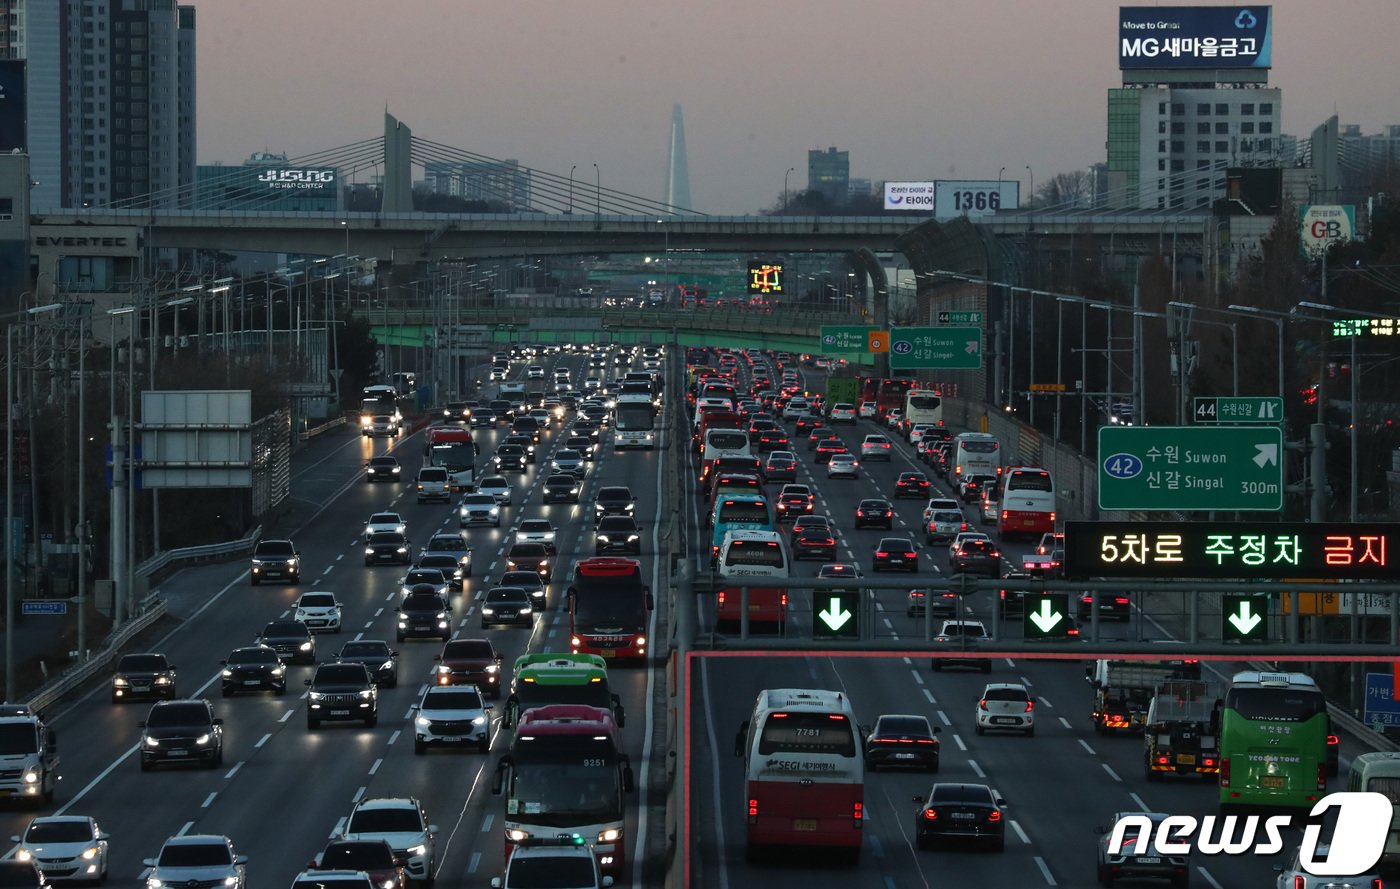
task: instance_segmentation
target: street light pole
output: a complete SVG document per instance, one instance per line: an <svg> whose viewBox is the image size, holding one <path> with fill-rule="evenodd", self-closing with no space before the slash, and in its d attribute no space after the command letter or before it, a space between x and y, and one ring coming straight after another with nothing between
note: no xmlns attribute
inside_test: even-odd
<svg viewBox="0 0 1400 889"><path fill-rule="evenodd" d="M1029 189L1028 204L1033 202L1035 198L1033 170L1030 165L1026 165L1025 169L1026 169L1029 175Z"/></svg>
<svg viewBox="0 0 1400 889"><path fill-rule="evenodd" d="M599 166L596 162L592 164L595 170L595 227L599 227L601 224L600 218L601 214L601 183Z"/></svg>
<svg viewBox="0 0 1400 889"><path fill-rule="evenodd" d="M576 169L576 165L571 165L569 176L568 191L568 208L565 213L572 215L573 207L574 185L574 174Z"/></svg>
<svg viewBox="0 0 1400 889"><path fill-rule="evenodd" d="M782 203L783 215L786 215L788 208L788 197L789 193L788 188L788 176L790 173L795 171L795 167L791 167L784 173L784 178L783 199Z"/></svg>

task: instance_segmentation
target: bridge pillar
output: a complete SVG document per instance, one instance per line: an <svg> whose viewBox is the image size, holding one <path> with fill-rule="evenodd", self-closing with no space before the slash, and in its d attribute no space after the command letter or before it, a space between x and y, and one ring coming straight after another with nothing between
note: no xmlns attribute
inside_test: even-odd
<svg viewBox="0 0 1400 889"><path fill-rule="evenodd" d="M852 264L857 271L858 279L864 284L867 276L872 286L871 303L871 322L879 330L889 330L889 304L888 281L883 267L871 249L863 247L852 254ZM888 352L874 353L875 375L882 378L890 376Z"/></svg>
<svg viewBox="0 0 1400 889"><path fill-rule="evenodd" d="M381 206L381 213L409 213L413 211L411 152L412 137L410 128L400 122L386 111L384 118L384 173Z"/></svg>

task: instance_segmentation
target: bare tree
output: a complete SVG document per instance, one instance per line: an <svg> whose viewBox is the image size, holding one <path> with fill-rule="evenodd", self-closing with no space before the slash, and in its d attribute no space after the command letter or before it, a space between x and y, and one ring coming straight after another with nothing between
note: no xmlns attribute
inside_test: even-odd
<svg viewBox="0 0 1400 889"><path fill-rule="evenodd" d="M1051 179L1040 186L1032 197L1031 206L1042 207L1086 207L1091 204L1093 197L1093 178L1086 170L1057 173Z"/></svg>

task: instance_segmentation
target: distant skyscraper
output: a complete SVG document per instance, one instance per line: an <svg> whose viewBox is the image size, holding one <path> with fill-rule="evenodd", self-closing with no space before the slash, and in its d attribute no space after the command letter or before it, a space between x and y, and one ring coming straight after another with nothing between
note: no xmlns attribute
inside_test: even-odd
<svg viewBox="0 0 1400 889"><path fill-rule="evenodd" d="M808 150L808 190L822 193L831 205L847 203L849 192L849 152L830 147L826 151L816 150Z"/></svg>
<svg viewBox="0 0 1400 889"><path fill-rule="evenodd" d="M691 209L691 199L682 111L681 105L677 103L673 107L667 180L665 194L665 203L670 206Z"/></svg>

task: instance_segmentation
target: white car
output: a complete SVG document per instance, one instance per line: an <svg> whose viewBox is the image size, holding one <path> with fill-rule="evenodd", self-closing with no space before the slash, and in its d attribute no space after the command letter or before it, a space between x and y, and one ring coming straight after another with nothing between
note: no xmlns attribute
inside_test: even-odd
<svg viewBox="0 0 1400 889"><path fill-rule="evenodd" d="M944 620L938 633L933 640L936 645L952 652L973 651L992 640L981 621L962 619ZM931 659L932 670L940 671L945 667L951 666L975 668L986 674L991 672L992 660L987 658L940 657L936 652Z"/></svg>
<svg viewBox="0 0 1400 889"><path fill-rule="evenodd" d="M979 508L982 523L992 525L997 523L1000 512L1000 505L994 496L984 493Z"/></svg>
<svg viewBox="0 0 1400 889"><path fill-rule="evenodd" d="M921 443L925 435L930 431L936 428L934 424L928 424L920 423L912 426L909 433L909 440L910 444L916 447Z"/></svg>
<svg viewBox="0 0 1400 889"><path fill-rule="evenodd" d="M596 377L587 377L583 383L583 388L584 392L594 392L602 388L602 382L600 378Z"/></svg>
<svg viewBox="0 0 1400 889"><path fill-rule="evenodd" d="M403 859L409 878L421 884L427 882L433 877L435 869L435 835L438 830L436 825L429 824L422 807L416 798L379 798L363 800L354 806L340 837L347 840L384 840L389 844L396 858Z"/></svg>
<svg viewBox="0 0 1400 889"><path fill-rule="evenodd" d="M463 528L480 524L500 528L500 507L494 495L482 492L465 494L459 503L458 510L459 527Z"/></svg>
<svg viewBox="0 0 1400 889"><path fill-rule="evenodd" d="M860 446L860 455L862 460L883 460L887 462L891 461L892 445L887 436L875 434L865 436Z"/></svg>
<svg viewBox="0 0 1400 889"><path fill-rule="evenodd" d="M929 498L923 513L923 520L926 526L931 521L934 513L946 511L962 512L962 504L955 499L942 497Z"/></svg>
<svg viewBox="0 0 1400 889"><path fill-rule="evenodd" d="M540 379L545 379L545 371L543 367L536 365L532 365L527 367L525 376L527 380Z"/></svg>
<svg viewBox="0 0 1400 889"><path fill-rule="evenodd" d="M583 454L573 449L565 448L556 451L551 463L552 472L568 474L580 479L586 475L587 464Z"/></svg>
<svg viewBox="0 0 1400 889"><path fill-rule="evenodd" d="M406 524L401 515L395 512L382 512L371 515L366 524L364 535L366 541L375 533L382 531L392 531L400 533L406 533Z"/></svg>
<svg viewBox="0 0 1400 889"><path fill-rule="evenodd" d="M891 429L896 429L900 428L903 418L903 410L900 408L892 408L886 413L885 420L885 425Z"/></svg>
<svg viewBox="0 0 1400 889"><path fill-rule="evenodd" d="M614 877L601 875L594 848L574 838L561 836L537 840L528 839L516 845L515 850L506 863L504 875L490 878L491 889L518 889L542 885L538 875L549 875L548 885L560 889L603 889L614 885Z"/></svg>
<svg viewBox="0 0 1400 889"><path fill-rule="evenodd" d="M150 869L146 877L146 886L150 889L181 886L218 886L230 889L245 889L247 856L235 854L231 841L226 836L193 834L167 838L157 857L144 859L143 864Z"/></svg>
<svg viewBox="0 0 1400 889"><path fill-rule="evenodd" d="M990 538L986 533L978 531L962 531L954 536L949 546L948 555L950 563L957 555L961 546L968 540L975 539L990 540Z"/></svg>
<svg viewBox="0 0 1400 889"><path fill-rule="evenodd" d="M925 534L926 544L931 545L936 542L951 541L959 534L968 530L968 525L962 512L958 510L939 510L932 513L925 526Z"/></svg>
<svg viewBox="0 0 1400 889"><path fill-rule="evenodd" d="M1012 683L990 683L985 687L976 706L975 715L975 733L982 736L987 730L1007 730L1021 732L1028 736L1033 736L1035 731L1034 699L1023 684Z"/></svg>
<svg viewBox="0 0 1400 889"><path fill-rule="evenodd" d="M492 707L485 702L479 689L474 685L428 685L418 703L411 708L417 713L414 719L414 753L421 756L429 746L448 745L473 745L481 754L489 753L491 741L491 721Z"/></svg>
<svg viewBox="0 0 1400 889"><path fill-rule="evenodd" d="M860 404L858 408L858 416L863 419L872 419L876 418L878 410L878 406L876 402L866 401Z"/></svg>
<svg viewBox="0 0 1400 889"><path fill-rule="evenodd" d="M857 419L857 415L855 406L848 403L836 403L831 409L829 415L829 420L833 425L839 423L854 424Z"/></svg>
<svg viewBox="0 0 1400 889"><path fill-rule="evenodd" d="M830 479L838 478L857 479L859 463L853 454L835 454L830 457L827 466L827 476Z"/></svg>
<svg viewBox="0 0 1400 889"><path fill-rule="evenodd" d="M306 625L307 629L312 632L340 632L342 625L342 617L343 607L333 592L321 591L309 591L301 594L295 602L293 619Z"/></svg>
<svg viewBox="0 0 1400 889"><path fill-rule="evenodd" d="M291 885L291 889L378 889L367 872L358 870L328 869L311 869L298 874Z"/></svg>
<svg viewBox="0 0 1400 889"><path fill-rule="evenodd" d="M513 487L503 476L497 475L484 477L476 488L478 493L492 495L499 506L509 506L513 498Z"/></svg>
<svg viewBox="0 0 1400 889"><path fill-rule="evenodd" d="M811 412L811 406L808 400L804 398L791 398L783 410L782 417L785 420L789 420L804 416Z"/></svg>
<svg viewBox="0 0 1400 889"><path fill-rule="evenodd" d="M31 820L23 835L10 837L19 845L14 859L42 864L43 874L48 882L71 881L89 881L93 883L106 880L108 873L108 834L100 830L94 819L86 816L39 816Z"/></svg>
<svg viewBox="0 0 1400 889"><path fill-rule="evenodd" d="M494 382L503 382L507 379L508 373L507 369L498 367L494 367L489 373L489 381Z"/></svg>
<svg viewBox="0 0 1400 889"><path fill-rule="evenodd" d="M527 519L521 521L516 531L516 542L527 543L543 543L550 547L556 544L557 530L548 519Z"/></svg>
<svg viewBox="0 0 1400 889"><path fill-rule="evenodd" d="M1367 875L1347 876L1318 876L1310 874L1304 869L1300 860L1301 848L1293 853L1289 864L1282 868L1276 880L1276 889L1376 889L1384 884L1376 871ZM1327 859L1330 845L1326 843L1318 842L1312 857L1314 861L1322 861Z"/></svg>

